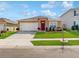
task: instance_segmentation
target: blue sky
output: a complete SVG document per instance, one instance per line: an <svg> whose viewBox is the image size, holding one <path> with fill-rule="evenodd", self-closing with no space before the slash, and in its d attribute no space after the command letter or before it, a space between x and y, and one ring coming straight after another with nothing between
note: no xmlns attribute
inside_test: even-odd
<svg viewBox="0 0 79 59"><path fill-rule="evenodd" d="M0 1L0 17L7 18L13 20L17 20L21 19L28 18L36 16L47 16L53 18L57 18L62 14L68 10L72 8L78 8L79 6L79 1Z"/></svg>

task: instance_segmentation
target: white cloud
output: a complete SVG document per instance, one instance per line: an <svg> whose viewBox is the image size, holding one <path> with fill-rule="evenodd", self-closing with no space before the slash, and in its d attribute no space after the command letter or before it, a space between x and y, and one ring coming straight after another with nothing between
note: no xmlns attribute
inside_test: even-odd
<svg viewBox="0 0 79 59"><path fill-rule="evenodd" d="M46 4L42 4L41 7L44 8L53 8L52 5Z"/></svg>
<svg viewBox="0 0 79 59"><path fill-rule="evenodd" d="M49 16L53 17L51 16L56 16L56 13L54 12L49 11L51 10L44 10L41 12L45 15Z"/></svg>
<svg viewBox="0 0 79 59"><path fill-rule="evenodd" d="M56 7L63 7L64 9L68 9L73 8L73 2L71 1L61 1L63 2L55 1L49 1L49 2L45 4L41 4L41 8L46 8L50 9Z"/></svg>
<svg viewBox="0 0 79 59"><path fill-rule="evenodd" d="M69 9L73 8L73 2L69 1L64 1L63 3L62 1L62 5L65 9Z"/></svg>
<svg viewBox="0 0 79 59"><path fill-rule="evenodd" d="M28 11L24 11L20 13L25 16L27 15L28 17L30 14L30 12Z"/></svg>
<svg viewBox="0 0 79 59"><path fill-rule="evenodd" d="M49 1L48 4L53 5L57 4L56 3L56 1Z"/></svg>
<svg viewBox="0 0 79 59"><path fill-rule="evenodd" d="M10 6L7 2L0 2L0 11L6 11Z"/></svg>
<svg viewBox="0 0 79 59"><path fill-rule="evenodd" d="M51 1L45 4L41 4L41 8L53 8L56 2L55 1Z"/></svg>
<svg viewBox="0 0 79 59"><path fill-rule="evenodd" d="M37 13L37 11L33 10L32 13L32 15L36 15Z"/></svg>
<svg viewBox="0 0 79 59"><path fill-rule="evenodd" d="M64 13L68 11L70 9L74 7L73 4L73 2L71 1L62 1L60 5L58 6L63 7L61 9L61 13L57 16L59 17Z"/></svg>
<svg viewBox="0 0 79 59"><path fill-rule="evenodd" d="M29 5L25 4L21 4L21 7L24 8L29 8Z"/></svg>
<svg viewBox="0 0 79 59"><path fill-rule="evenodd" d="M37 16L38 14L36 10L31 11L29 10L25 11L24 10L21 14L27 17L27 18L30 17Z"/></svg>

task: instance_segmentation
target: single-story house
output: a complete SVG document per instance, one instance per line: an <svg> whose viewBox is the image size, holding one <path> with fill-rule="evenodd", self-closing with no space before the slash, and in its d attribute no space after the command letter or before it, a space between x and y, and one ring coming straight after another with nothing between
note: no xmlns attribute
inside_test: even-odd
<svg viewBox="0 0 79 59"><path fill-rule="evenodd" d="M5 18L0 18L0 31L18 31L16 30L18 26L18 24L17 23Z"/></svg>
<svg viewBox="0 0 79 59"><path fill-rule="evenodd" d="M62 21L63 26L69 29L71 29L73 25L78 25L79 27L79 8L73 8L75 9L71 9L61 15L59 19Z"/></svg>
<svg viewBox="0 0 79 59"><path fill-rule="evenodd" d="M59 20L55 20L47 17L41 16L36 16L38 17L33 17L31 18L18 20L19 30L22 31L36 31L40 30L41 31L45 31L46 29L47 28L48 28L53 25L55 25L57 27L61 27L62 26L62 22Z"/></svg>

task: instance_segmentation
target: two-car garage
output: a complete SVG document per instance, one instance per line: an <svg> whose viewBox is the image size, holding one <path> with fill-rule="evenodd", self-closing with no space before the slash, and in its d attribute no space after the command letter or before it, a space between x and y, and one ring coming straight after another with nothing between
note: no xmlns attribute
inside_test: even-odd
<svg viewBox="0 0 79 59"><path fill-rule="evenodd" d="M38 29L38 22L21 22L20 25L20 31L37 31Z"/></svg>

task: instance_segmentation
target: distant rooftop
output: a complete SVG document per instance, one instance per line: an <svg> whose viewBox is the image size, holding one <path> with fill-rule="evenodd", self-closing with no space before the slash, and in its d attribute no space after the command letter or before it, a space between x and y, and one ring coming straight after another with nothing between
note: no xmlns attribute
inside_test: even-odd
<svg viewBox="0 0 79 59"><path fill-rule="evenodd" d="M5 18L0 18L0 20L3 20L8 23L17 24L17 22L15 22L9 19Z"/></svg>

